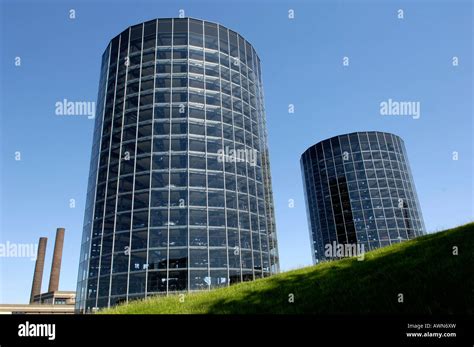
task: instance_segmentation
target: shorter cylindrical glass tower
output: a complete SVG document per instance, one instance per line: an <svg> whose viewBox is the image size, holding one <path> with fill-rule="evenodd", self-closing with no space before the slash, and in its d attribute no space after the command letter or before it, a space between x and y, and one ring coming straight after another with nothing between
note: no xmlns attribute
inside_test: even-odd
<svg viewBox="0 0 474 347"><path fill-rule="evenodd" d="M333 137L320 142L307 149L302 155L301 162L308 218L310 228L312 253L314 263L333 258L334 252L326 252L334 245L363 245L365 252L425 234L425 228L403 140L396 135L380 132L357 132Z"/></svg>

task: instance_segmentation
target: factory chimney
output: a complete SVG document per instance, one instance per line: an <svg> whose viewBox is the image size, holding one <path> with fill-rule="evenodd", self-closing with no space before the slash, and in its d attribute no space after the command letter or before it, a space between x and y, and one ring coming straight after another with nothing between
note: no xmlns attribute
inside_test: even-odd
<svg viewBox="0 0 474 347"><path fill-rule="evenodd" d="M51 269L49 285L48 292L58 291L59 287L59 282L61 263L65 229L63 228L57 228L52 264Z"/></svg>
<svg viewBox="0 0 474 347"><path fill-rule="evenodd" d="M45 256L46 249L47 243L47 237L40 237L39 242L37 253L37 258L36 260L34 274L30 299L30 303L34 303L34 296L41 294L42 279L43 275Z"/></svg>

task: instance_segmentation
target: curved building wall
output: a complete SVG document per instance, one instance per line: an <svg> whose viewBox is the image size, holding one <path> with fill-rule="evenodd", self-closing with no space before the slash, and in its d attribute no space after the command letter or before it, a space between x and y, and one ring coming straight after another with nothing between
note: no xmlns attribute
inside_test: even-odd
<svg viewBox="0 0 474 347"><path fill-rule="evenodd" d="M323 141L312 146L302 154L301 161L308 218L309 222L313 260L316 263L323 260L329 260L325 253L327 245L340 244L363 244L366 251L423 235L425 231L423 220L403 140L396 135L380 132L359 132L337 136Z"/></svg>
<svg viewBox="0 0 474 347"><path fill-rule="evenodd" d="M208 289L268 276L279 271L279 266L267 142L260 61L253 47L237 33L215 23L187 18L179 19L158 19L130 27L112 40L103 55L79 270L76 307L81 312L155 294Z"/></svg>

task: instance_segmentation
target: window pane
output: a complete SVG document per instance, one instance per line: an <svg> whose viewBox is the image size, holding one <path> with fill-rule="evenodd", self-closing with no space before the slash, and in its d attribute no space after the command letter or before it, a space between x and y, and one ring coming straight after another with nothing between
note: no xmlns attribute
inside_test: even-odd
<svg viewBox="0 0 474 347"><path fill-rule="evenodd" d="M208 253L207 249L190 249L190 266L196 268L206 268L208 265Z"/></svg>

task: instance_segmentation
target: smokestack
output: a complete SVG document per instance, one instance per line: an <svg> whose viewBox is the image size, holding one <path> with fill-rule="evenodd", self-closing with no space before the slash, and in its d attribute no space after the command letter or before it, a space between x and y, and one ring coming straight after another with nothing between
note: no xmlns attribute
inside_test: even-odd
<svg viewBox="0 0 474 347"><path fill-rule="evenodd" d="M58 291L59 287L60 267L61 267L62 253L63 248L64 236L65 228L57 228L53 258L51 270L50 277L48 292Z"/></svg>
<svg viewBox="0 0 474 347"><path fill-rule="evenodd" d="M42 279L43 275L45 256L46 249L47 243L47 237L40 237L39 242L36 261L33 279L30 299L30 303L34 303L34 296L41 294Z"/></svg>

